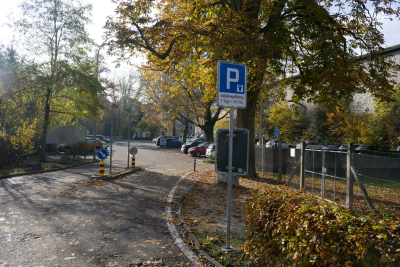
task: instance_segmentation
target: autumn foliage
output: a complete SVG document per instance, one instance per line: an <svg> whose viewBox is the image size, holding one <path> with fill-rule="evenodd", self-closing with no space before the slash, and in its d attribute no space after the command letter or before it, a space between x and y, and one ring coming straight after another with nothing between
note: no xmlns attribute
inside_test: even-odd
<svg viewBox="0 0 400 267"><path fill-rule="evenodd" d="M304 192L282 188L284 190L267 189L263 192L255 190L246 202L246 224L247 236L244 248L245 252L249 255L256 266L400 266L400 229L398 217L394 217L382 211L373 213L368 211L352 211L344 207L315 198Z"/></svg>

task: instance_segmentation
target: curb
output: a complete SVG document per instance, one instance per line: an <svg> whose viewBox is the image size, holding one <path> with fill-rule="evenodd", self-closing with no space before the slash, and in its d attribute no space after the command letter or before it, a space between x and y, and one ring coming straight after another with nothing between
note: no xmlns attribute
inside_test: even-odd
<svg viewBox="0 0 400 267"><path fill-rule="evenodd" d="M93 175L89 178L96 179L100 179L104 181L107 181L114 180L123 176L134 173L138 172L142 170L142 168L137 167L133 169L126 172L121 173L111 176L105 176Z"/></svg>
<svg viewBox="0 0 400 267"><path fill-rule="evenodd" d="M186 194L190 192L197 183L196 181L185 193L185 195L181 198L174 201L176 203L180 203L180 205L177 210L176 215L181 223L183 223L181 225L184 229L184 230L188 232L189 238L193 240L194 245L194 249L200 257L201 258L205 259L212 264L217 267L225 267L219 263L210 256L209 255L206 251L200 248L200 244L197 239L194 235L193 233L189 232L190 229L182 216L182 212L183 201L186 197ZM182 233L181 236L183 236Z"/></svg>
<svg viewBox="0 0 400 267"><path fill-rule="evenodd" d="M3 176L0 176L0 180L3 179L15 177L29 175L51 172L63 170L77 167L99 162L99 160L95 160L95 161L83 163L78 164L64 167L47 170L41 170L32 172L28 172L16 174Z"/></svg>
<svg viewBox="0 0 400 267"><path fill-rule="evenodd" d="M205 251L201 249L200 250L200 245L197 239L194 235L193 233L189 232L188 234L191 239L193 240L195 249L197 252L201 257L206 259L217 267L225 267L216 261ZM185 221L182 216L181 212L182 208L182 204L178 207L177 216L178 217L182 224L182 227L187 231L189 231L190 228L187 225ZM190 191L189 189L188 193ZM182 201L184 199L183 197Z"/></svg>

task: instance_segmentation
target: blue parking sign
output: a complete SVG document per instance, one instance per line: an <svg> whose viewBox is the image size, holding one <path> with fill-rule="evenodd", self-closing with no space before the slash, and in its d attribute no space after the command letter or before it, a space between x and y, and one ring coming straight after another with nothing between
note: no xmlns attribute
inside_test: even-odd
<svg viewBox="0 0 400 267"><path fill-rule="evenodd" d="M277 126L275 129L275 136L279 136L279 129Z"/></svg>
<svg viewBox="0 0 400 267"><path fill-rule="evenodd" d="M247 68L246 64L239 63L235 62L223 61L219 61L218 64L217 91L217 105L220 107L246 108L247 102Z"/></svg>
<svg viewBox="0 0 400 267"><path fill-rule="evenodd" d="M100 149L97 154L98 158L101 160L103 160L107 158L108 156L108 151L105 149Z"/></svg>

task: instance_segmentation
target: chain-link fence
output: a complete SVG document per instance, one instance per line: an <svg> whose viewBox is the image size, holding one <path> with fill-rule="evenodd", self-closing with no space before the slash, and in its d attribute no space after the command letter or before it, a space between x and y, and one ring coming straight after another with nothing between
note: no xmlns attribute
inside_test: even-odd
<svg viewBox="0 0 400 267"><path fill-rule="evenodd" d="M400 210L400 157L387 157L357 153L352 153L352 174L355 178L354 191L354 206L361 208L368 208L366 197L370 199L372 204L376 207L382 205L398 210ZM357 182L357 177L364 188L367 195L365 196L359 186L356 186Z"/></svg>
<svg viewBox="0 0 400 267"><path fill-rule="evenodd" d="M349 159L347 152L320 150L305 150L304 155L304 163L301 167L301 149L282 149L282 155L281 164L278 155L278 149L266 148L256 148L256 167L257 171L262 172L272 178L285 183L289 186L297 189L301 189L301 171L304 167L304 190L309 192L323 199L335 202L339 204L361 209L373 209L382 204L390 208L400 212L400 153L377 153L366 151L351 153ZM278 176L278 172L280 165L282 169L282 175ZM349 173L347 170L350 165Z"/></svg>

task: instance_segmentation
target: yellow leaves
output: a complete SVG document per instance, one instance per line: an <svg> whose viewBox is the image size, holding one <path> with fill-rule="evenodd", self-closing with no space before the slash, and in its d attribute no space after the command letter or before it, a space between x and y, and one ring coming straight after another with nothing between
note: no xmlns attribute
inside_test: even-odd
<svg viewBox="0 0 400 267"><path fill-rule="evenodd" d="M280 134L289 142L295 139L295 134L294 134L297 123L300 119L299 113L294 109L290 107L286 102L280 102L276 105L272 106L270 110L270 114L268 118L268 122L271 126L280 128Z"/></svg>
<svg viewBox="0 0 400 267"><path fill-rule="evenodd" d="M23 151L23 154L31 154L33 151L34 146L32 140L33 136L34 138L36 123L36 119L31 123L27 120L25 120L21 126L14 130L15 134L10 137L11 142L14 149Z"/></svg>

